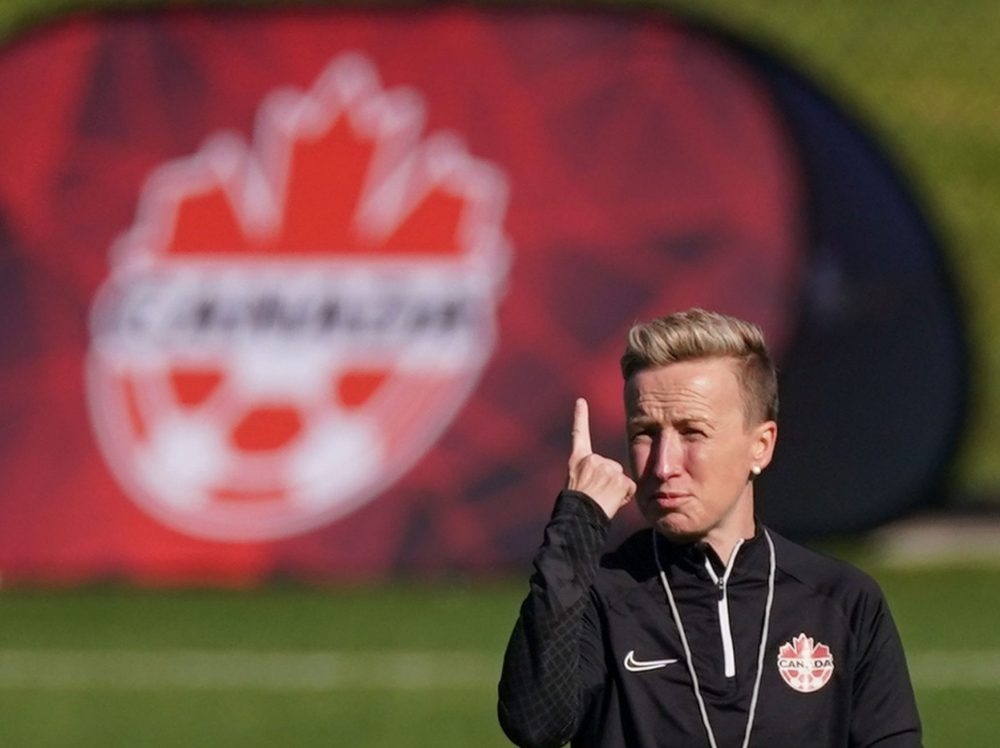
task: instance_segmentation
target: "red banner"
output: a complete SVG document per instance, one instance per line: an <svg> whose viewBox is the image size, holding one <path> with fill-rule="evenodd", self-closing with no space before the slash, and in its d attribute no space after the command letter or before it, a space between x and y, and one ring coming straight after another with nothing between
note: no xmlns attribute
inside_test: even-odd
<svg viewBox="0 0 1000 748"><path fill-rule="evenodd" d="M696 304L757 320L780 351L790 334L800 275L799 188L794 154L765 87L727 48L656 15L445 9L180 12L95 16L39 30L0 54L0 228L3 440L0 444L0 569L9 582L123 577L137 582L252 581L283 574L318 579L369 577L398 571L498 570L529 555L562 480L574 396L590 398L596 443L609 453L622 452L618 357L628 323Z"/></svg>

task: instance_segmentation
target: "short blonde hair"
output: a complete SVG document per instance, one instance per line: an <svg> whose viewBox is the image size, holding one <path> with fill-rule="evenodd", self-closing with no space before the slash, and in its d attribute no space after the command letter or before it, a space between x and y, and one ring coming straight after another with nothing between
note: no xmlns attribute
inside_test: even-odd
<svg viewBox="0 0 1000 748"><path fill-rule="evenodd" d="M731 358L737 362L737 377L742 390L745 420L748 425L776 419L778 412L777 372L761 331L756 325L734 317L698 308L694 308L632 326L626 337L626 347L620 363L623 377L627 382L637 371L684 361L711 358Z"/></svg>

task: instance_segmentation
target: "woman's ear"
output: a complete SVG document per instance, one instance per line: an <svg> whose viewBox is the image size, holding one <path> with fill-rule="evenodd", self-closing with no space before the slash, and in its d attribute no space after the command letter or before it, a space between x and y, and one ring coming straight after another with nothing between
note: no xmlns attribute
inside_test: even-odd
<svg viewBox="0 0 1000 748"><path fill-rule="evenodd" d="M754 430L754 437L752 445L752 455L753 465L758 466L762 470L769 465L772 459L777 437L777 424L773 421L765 421L757 426Z"/></svg>

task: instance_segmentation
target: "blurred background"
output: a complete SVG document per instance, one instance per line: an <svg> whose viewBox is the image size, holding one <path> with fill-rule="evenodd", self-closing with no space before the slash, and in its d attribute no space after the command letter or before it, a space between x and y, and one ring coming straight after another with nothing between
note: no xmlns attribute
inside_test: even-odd
<svg viewBox="0 0 1000 748"><path fill-rule="evenodd" d="M355 744L365 746L507 745L493 716L499 662L562 471L573 397L588 396L598 448L622 457L617 354L630 322L698 304L749 317L764 328L782 368L782 444L761 484L763 516L787 535L854 561L882 583L906 645L929 746L992 746L999 722L1000 638L991 613L1000 589L1000 346L992 332L999 320L1000 97L992 36L1000 11L992 2L859 3L431 4L62 2L7 0L0 5L0 457L6 487L0 498L0 739L11 746ZM624 516L616 538L640 526Z"/></svg>

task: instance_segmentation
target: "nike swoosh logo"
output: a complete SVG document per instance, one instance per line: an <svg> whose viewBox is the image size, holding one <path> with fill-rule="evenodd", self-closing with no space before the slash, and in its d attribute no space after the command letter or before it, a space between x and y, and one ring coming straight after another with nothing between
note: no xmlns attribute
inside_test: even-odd
<svg viewBox="0 0 1000 748"><path fill-rule="evenodd" d="M623 662L626 669L631 672L643 672L662 668L679 661L676 659L666 659L641 661L636 659L634 655L634 650L630 650L625 656Z"/></svg>

